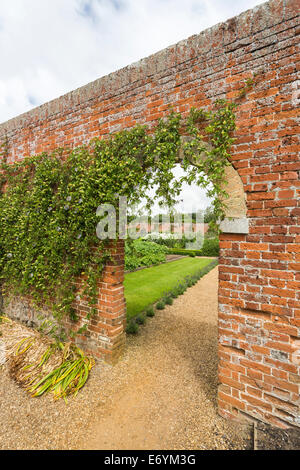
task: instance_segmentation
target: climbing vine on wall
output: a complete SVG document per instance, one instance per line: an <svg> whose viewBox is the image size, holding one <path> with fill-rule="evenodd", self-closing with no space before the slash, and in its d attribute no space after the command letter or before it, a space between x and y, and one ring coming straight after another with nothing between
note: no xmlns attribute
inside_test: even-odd
<svg viewBox="0 0 300 470"><path fill-rule="evenodd" d="M76 294L75 279L81 276L84 282L84 293L92 307L96 304L97 296L96 285L103 268L110 256L105 241L100 241L96 235L97 218L96 211L100 204L108 203L118 207L119 196L126 196L131 204L139 202L151 187L157 187L156 197L160 203L172 206L177 200L183 183L195 183L207 189L208 195L214 199L215 220L222 218L224 213L224 171L229 162L229 150L233 140L231 135L235 128L234 104L219 100L212 111L192 109L186 121L180 114L172 113L164 120L160 120L155 130L151 132L146 126L138 126L115 134L104 140L95 139L88 144L68 152L60 150L27 158L11 166L2 155L0 186L0 281L4 291L30 295L36 301L50 306L57 319L67 314L76 321L72 307ZM182 165L187 173L179 180L174 179L173 170L178 161L179 149L183 149ZM189 140L182 143L182 134L189 135ZM146 199L149 207L153 202L153 197ZM191 160L198 164L192 165Z"/></svg>

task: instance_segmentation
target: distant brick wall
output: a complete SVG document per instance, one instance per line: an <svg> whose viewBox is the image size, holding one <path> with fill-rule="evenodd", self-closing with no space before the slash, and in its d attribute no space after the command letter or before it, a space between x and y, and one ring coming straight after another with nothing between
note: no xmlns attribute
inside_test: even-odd
<svg viewBox="0 0 300 470"><path fill-rule="evenodd" d="M22 159L25 155L48 151L60 146L73 146L136 124L155 124L158 118L165 116L170 105L185 115L192 106L209 107L216 98L233 98L244 86L245 80L258 73L257 84L242 100L237 112L236 142L232 150L232 163L243 181L251 232L247 235L223 234L221 238L219 297L219 344L220 366L219 410L223 416L239 419L247 415L280 426L300 426L299 395L300 378L297 351L300 347L300 311L299 298L300 276L299 135L297 116L300 99L300 82L297 76L299 65L299 6L297 0L272 0L226 22L216 26L145 59L14 119L0 126L0 139L8 138L10 163ZM120 243L116 253L116 267L109 266L99 285L99 315L93 323L87 339L82 339L95 350L99 341L98 355L115 359L122 349L125 308L122 286L123 272L123 248ZM77 310L83 318L87 307L78 301Z"/></svg>

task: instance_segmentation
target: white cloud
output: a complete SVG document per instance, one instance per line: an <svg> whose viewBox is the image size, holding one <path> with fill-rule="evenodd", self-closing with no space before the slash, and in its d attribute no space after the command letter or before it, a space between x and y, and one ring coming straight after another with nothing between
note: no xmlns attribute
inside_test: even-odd
<svg viewBox="0 0 300 470"><path fill-rule="evenodd" d="M32 108L151 54L233 16L262 2L261 0L184 0L7 0L0 3L0 123L5 121Z"/></svg>
<svg viewBox="0 0 300 470"><path fill-rule="evenodd" d="M159 50L256 5L261 0L227 0L52 0L10 0L0 2L0 52L1 67L0 80L0 123L35 106L54 98Z"/></svg>

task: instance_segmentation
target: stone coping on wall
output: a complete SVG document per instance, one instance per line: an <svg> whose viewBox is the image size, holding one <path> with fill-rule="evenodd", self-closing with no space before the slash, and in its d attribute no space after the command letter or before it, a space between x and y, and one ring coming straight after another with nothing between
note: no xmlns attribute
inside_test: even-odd
<svg viewBox="0 0 300 470"><path fill-rule="evenodd" d="M253 42L254 35L261 34L266 28L281 22L283 19L273 13L278 7L278 2L271 0L244 12L237 16L194 35L130 65L100 78L90 83L7 121L0 124L0 137L13 134L23 128L37 123L57 114L71 112L74 108L84 106L96 99L107 100L124 92L134 84L139 82L141 78L150 78L156 74L183 64L199 54L205 55L207 59L223 55L225 50L229 52L239 47L247 46ZM290 19L294 14L293 10L285 12L286 19Z"/></svg>
<svg viewBox="0 0 300 470"><path fill-rule="evenodd" d="M248 234L249 232L249 219L247 218L225 218L220 224L220 228L223 233L242 234Z"/></svg>

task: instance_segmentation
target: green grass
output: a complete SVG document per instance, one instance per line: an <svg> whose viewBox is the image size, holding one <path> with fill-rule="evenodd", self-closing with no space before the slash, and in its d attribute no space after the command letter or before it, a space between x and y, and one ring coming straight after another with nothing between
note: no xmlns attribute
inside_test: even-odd
<svg viewBox="0 0 300 470"><path fill-rule="evenodd" d="M126 274L124 283L125 289L125 294L127 305L127 318L130 319L146 309L150 305L161 299L165 293L169 291L177 285L179 281L184 279L186 275L191 275L195 273L211 263L214 259L188 258L182 259L157 266Z"/></svg>

